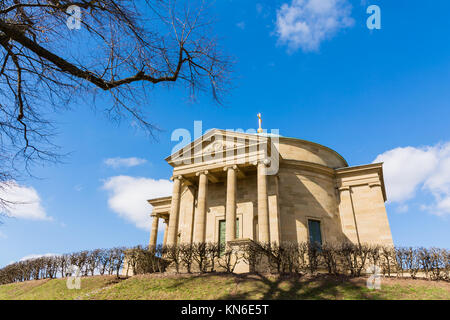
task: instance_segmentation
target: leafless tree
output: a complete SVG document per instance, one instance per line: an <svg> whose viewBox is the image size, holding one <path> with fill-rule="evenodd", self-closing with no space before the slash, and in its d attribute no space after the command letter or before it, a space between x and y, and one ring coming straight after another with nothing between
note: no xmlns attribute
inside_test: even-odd
<svg viewBox="0 0 450 320"><path fill-rule="evenodd" d="M405 255L405 257L406 267L411 277L411 278L415 279L417 274L419 271L421 267L417 249L412 247L408 247L410 248L406 248Z"/></svg>
<svg viewBox="0 0 450 320"><path fill-rule="evenodd" d="M446 272L446 269L448 273L449 260L448 262L449 256L447 250L433 247L429 249L431 260L432 269L431 267L431 278L434 280L442 280L447 278Z"/></svg>
<svg viewBox="0 0 450 320"><path fill-rule="evenodd" d="M235 248L234 248L230 246L225 246L220 254L217 260L219 266L223 268L227 273L233 273L236 266L242 258L242 254Z"/></svg>
<svg viewBox="0 0 450 320"><path fill-rule="evenodd" d="M93 276L99 265L99 262L101 250L100 249L97 249L90 251L87 256L86 263L86 270Z"/></svg>
<svg viewBox="0 0 450 320"><path fill-rule="evenodd" d="M217 259L218 259L220 255L221 247L219 243L213 242L209 242L206 249L207 251L207 256L209 259L209 264L210 272L215 272L215 263Z"/></svg>
<svg viewBox="0 0 450 320"><path fill-rule="evenodd" d="M401 276L402 278L404 274L404 273L407 269L407 259L408 255L407 248L401 247L396 247L395 250L395 254L397 270L397 277Z"/></svg>
<svg viewBox="0 0 450 320"><path fill-rule="evenodd" d="M307 250L307 258L309 271L311 274L315 274L319 267L321 249L319 244L318 243L314 243L308 242L307 244L306 242Z"/></svg>
<svg viewBox="0 0 450 320"><path fill-rule="evenodd" d="M284 248L282 260L284 273L285 272L286 272L290 274L296 273L296 274L300 273L300 268L299 259L300 261L299 252L299 244L298 244L294 242L283 242L282 244Z"/></svg>
<svg viewBox="0 0 450 320"><path fill-rule="evenodd" d="M193 256L193 261L195 261L199 272L203 273L207 272L208 264L209 266L208 251L208 244L206 243L193 243L192 247L193 251L192 258Z"/></svg>
<svg viewBox="0 0 450 320"><path fill-rule="evenodd" d="M231 59L222 53L212 32L212 21L208 2L201 0L73 0L0 0L0 184L13 180L24 171L30 173L31 165L60 161L63 153L53 143L56 126L51 114L81 107L76 103L92 96L92 105L100 101L108 117L115 121L127 119L150 134L159 128L148 119L148 91L163 85L172 87L176 84L187 89L189 98L193 98L201 91L211 90L213 100L219 102L230 85ZM73 12L74 5L81 11L81 17L78 21ZM72 21L79 22L80 29L71 29ZM5 199L0 200L1 206L9 205Z"/></svg>
<svg viewBox="0 0 450 320"><path fill-rule="evenodd" d="M62 254L64 255L57 256L56 259L57 259L57 263L61 277L65 277L68 270L69 264L69 259L70 259L68 254Z"/></svg>
<svg viewBox="0 0 450 320"><path fill-rule="evenodd" d="M388 277L390 277L392 272L395 270L396 266L396 251L394 247L390 246L384 246L381 248L382 262L382 269L383 275L388 275Z"/></svg>
<svg viewBox="0 0 450 320"><path fill-rule="evenodd" d="M180 269L181 255L181 251L178 245L169 245L165 247L163 251L164 257L168 259L172 264L175 268L176 273L179 273Z"/></svg>
<svg viewBox="0 0 450 320"><path fill-rule="evenodd" d="M110 250L106 249L102 249L100 250L99 259L99 263L98 267L100 275L104 275L107 270L111 259L110 258Z"/></svg>
<svg viewBox="0 0 450 320"><path fill-rule="evenodd" d="M324 264L325 264L329 274L335 274L335 275L339 274L339 268L338 270L339 262L339 257L338 252L339 254L338 246L332 243L326 243L322 246L321 250L321 254L323 258Z"/></svg>
<svg viewBox="0 0 450 320"><path fill-rule="evenodd" d="M192 269L193 257L193 245L190 243L183 243L179 245L180 255L180 259L182 264L185 268L187 273L191 273Z"/></svg>

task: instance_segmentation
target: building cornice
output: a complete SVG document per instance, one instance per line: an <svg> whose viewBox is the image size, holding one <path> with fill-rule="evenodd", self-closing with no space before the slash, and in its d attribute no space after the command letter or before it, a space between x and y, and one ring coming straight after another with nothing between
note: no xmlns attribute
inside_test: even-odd
<svg viewBox="0 0 450 320"><path fill-rule="evenodd" d="M384 200L387 201L387 197L385 187L383 172L383 163L374 163L372 164L355 166L351 167L339 168L335 170L337 178L350 177L354 175L360 176L366 173L374 173L374 172L378 174L379 181L369 182L363 184L367 184L370 186L380 186L382 190Z"/></svg>
<svg viewBox="0 0 450 320"><path fill-rule="evenodd" d="M154 204L156 205L162 203L166 201L171 201L171 196L164 196L166 197L161 197L147 200L147 202L153 205Z"/></svg>

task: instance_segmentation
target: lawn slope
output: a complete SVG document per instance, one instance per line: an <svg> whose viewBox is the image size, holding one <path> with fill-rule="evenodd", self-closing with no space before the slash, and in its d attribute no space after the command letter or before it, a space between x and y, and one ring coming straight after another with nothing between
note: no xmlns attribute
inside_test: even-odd
<svg viewBox="0 0 450 320"><path fill-rule="evenodd" d="M0 286L0 299L4 300L17 299L74 299L78 300L91 299L228 299L373 299L450 299L450 283L421 280L391 279L382 279L382 285L381 290L369 290L366 286L366 278L360 278L350 279L342 277L319 276L313 277L280 277L265 275L236 275L216 274L194 275L172 275L152 274L132 277L125 279L118 279L113 276L82 277L80 290L69 290L66 286L66 279L40 280L4 285Z"/></svg>

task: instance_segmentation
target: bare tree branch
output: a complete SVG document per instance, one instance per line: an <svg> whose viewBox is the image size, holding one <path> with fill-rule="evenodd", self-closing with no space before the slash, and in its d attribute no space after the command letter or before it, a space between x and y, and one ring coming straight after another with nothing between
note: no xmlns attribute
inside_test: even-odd
<svg viewBox="0 0 450 320"><path fill-rule="evenodd" d="M147 91L164 84L168 86L180 85L189 90L189 96L194 97L209 87L214 101L219 102L229 88L232 60L222 53L212 35L211 20L206 2L199 0L184 1L164 0L80 0L76 1L60 0L0 0L0 184L16 177L24 170L29 174L32 165L60 161L61 154L52 142L55 131L54 121L51 116L54 112L64 112L71 109L79 99L85 102L87 97L91 97L95 106L96 95L110 103L103 107L111 119L120 121L126 119L134 121L149 134L158 129L146 116L148 109ZM68 19L74 19L69 10L72 5L79 6L81 13L80 30L68 28Z"/></svg>

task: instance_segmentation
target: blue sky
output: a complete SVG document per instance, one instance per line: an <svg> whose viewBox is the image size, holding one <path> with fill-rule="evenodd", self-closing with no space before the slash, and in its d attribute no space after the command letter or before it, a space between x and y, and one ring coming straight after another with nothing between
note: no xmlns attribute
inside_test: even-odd
<svg viewBox="0 0 450 320"><path fill-rule="evenodd" d="M33 168L33 173L40 178L28 178L18 181L17 191L35 201L25 209L18 209L0 227L0 266L32 254L61 253L100 247L127 246L148 243L150 222L146 216L152 209L142 200L170 193L171 168L164 160L178 142L170 140L172 131L181 127L192 131L196 120L202 121L203 128L248 129L257 127L256 113L262 112L264 128L279 129L281 135L309 140L328 146L337 151L353 166L384 160L389 201L387 210L395 244L404 245L450 247L450 107L450 43L448 33L450 29L450 1L368 1L331 0L227 1L217 1L212 10L217 19L215 30L225 51L236 59L234 85L223 106L214 105L208 95L201 95L196 103L187 102L188 93L180 88L156 88L149 97L146 106L149 119L163 130L152 140L126 122L118 124L108 121L101 111L93 112L89 104L82 102L71 111L55 115L60 133L56 141L69 155L63 164ZM381 7L381 30L368 30L366 8L373 3ZM313 16L313 8L322 10L323 16ZM310 28L309 36L304 33L304 27Z"/></svg>

